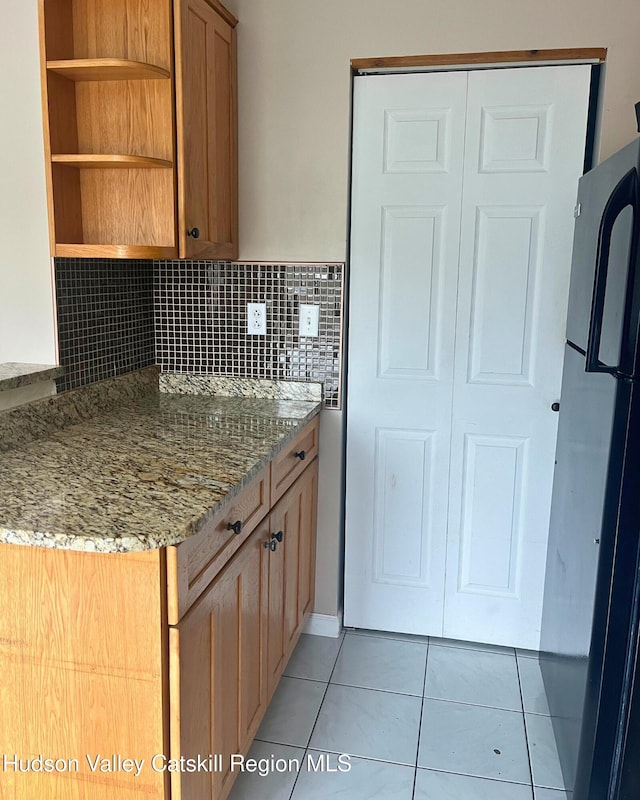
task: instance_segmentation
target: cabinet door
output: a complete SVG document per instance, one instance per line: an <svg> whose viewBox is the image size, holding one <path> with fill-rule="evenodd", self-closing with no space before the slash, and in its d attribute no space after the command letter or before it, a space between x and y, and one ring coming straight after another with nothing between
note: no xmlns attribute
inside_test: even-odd
<svg viewBox="0 0 640 800"><path fill-rule="evenodd" d="M235 18L214 0L177 0L175 7L176 97L177 122L180 256L184 258L237 259L237 122Z"/></svg>
<svg viewBox="0 0 640 800"><path fill-rule="evenodd" d="M276 544L275 549L269 551L268 592L267 675L269 698L273 692L302 630L306 615L310 612L313 604L315 553L317 461L314 461L286 493L271 512L270 537L282 535L282 541L272 539Z"/></svg>
<svg viewBox="0 0 640 800"><path fill-rule="evenodd" d="M270 533L267 519L256 530L179 624L171 630L172 711L173 725L180 733L172 737L171 747L172 757L197 758L198 754L220 754L221 758L212 771L199 771L172 775L178 797L220 800L230 791L235 775L228 770L230 754L247 752L266 707L264 656L265 617L263 600L266 596L266 564L264 543Z"/></svg>
<svg viewBox="0 0 640 800"><path fill-rule="evenodd" d="M301 631L307 617L313 611L315 592L316 534L318 469L318 460L316 459L300 478L301 484L301 518L299 550L298 591L297 595L298 613L298 635Z"/></svg>

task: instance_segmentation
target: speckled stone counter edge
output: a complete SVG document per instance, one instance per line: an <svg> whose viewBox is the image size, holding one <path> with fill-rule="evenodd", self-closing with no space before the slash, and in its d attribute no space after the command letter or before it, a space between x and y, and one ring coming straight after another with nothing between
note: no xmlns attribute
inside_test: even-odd
<svg viewBox="0 0 640 800"><path fill-rule="evenodd" d="M204 374L162 373L159 379L160 392L187 395L207 395L233 397L248 397L264 399L295 400L318 402L322 401L322 385L318 383L310 383L298 381L276 381L267 379L239 378Z"/></svg>
<svg viewBox="0 0 640 800"><path fill-rule="evenodd" d="M297 418L285 435L265 454L256 461L237 482L232 485L221 499L204 513L196 517L192 516L170 531L141 539L134 535L114 537L106 536L95 537L45 531L17 530L0 526L0 543L12 544L87 552L116 553L141 552L178 544L188 538L201 532L212 519L227 507L261 470L265 468L286 445L299 433L301 429L320 413L322 407L321 402L309 405L309 411L304 416Z"/></svg>
<svg viewBox="0 0 640 800"><path fill-rule="evenodd" d="M40 529L29 530L12 527L0 527L0 542L60 549L115 553L142 551L176 544L199 532L239 494L242 490L290 441L321 409L321 386L316 384L310 393L319 399L308 400L310 384L294 384L293 399L284 401L281 395L292 396L285 385L279 393L271 381L271 393L277 397L256 398L259 382L239 380L223 381L229 391L223 395L226 401L235 399L240 406L232 412L233 416L255 413L255 407L244 409L244 399L249 397L261 403L274 402L273 410L265 409L268 418L274 413L289 425L281 438L269 449L256 452L256 460L227 490L220 500L202 513L186 516L172 529L141 538L133 534L95 536L80 532L66 533ZM17 407L0 413L0 452L8 452L49 437L56 432L126 406L133 405L150 395L157 395L159 371L156 366L141 370ZM191 376L183 376L174 385L188 386L187 395L215 396L215 392L207 391L207 383L184 381ZM304 385L303 401L295 389ZM167 399L183 392L163 393Z"/></svg>
<svg viewBox="0 0 640 800"><path fill-rule="evenodd" d="M134 402L149 392L157 392L159 369L155 366L140 370L36 401L0 412L0 454L45 437L56 431L84 421L99 414L106 413L124 404Z"/></svg>
<svg viewBox="0 0 640 800"><path fill-rule="evenodd" d="M64 374L64 368L59 366L21 363L19 362L7 362L0 364L0 391L9 390L19 388L39 382L52 380Z"/></svg>

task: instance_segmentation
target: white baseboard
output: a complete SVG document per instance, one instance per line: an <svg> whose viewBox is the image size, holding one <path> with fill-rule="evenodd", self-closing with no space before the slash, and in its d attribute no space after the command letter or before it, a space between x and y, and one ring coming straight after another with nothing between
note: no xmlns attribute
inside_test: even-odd
<svg viewBox="0 0 640 800"><path fill-rule="evenodd" d="M336 616L322 614L316 613L312 613L307 621L304 631L304 633L313 635L337 638L340 634L342 629L342 611L340 610Z"/></svg>

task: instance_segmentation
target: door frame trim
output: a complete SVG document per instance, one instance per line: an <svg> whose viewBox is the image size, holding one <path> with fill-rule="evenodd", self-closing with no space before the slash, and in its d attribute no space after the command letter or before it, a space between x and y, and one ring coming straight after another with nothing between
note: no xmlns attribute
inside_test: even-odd
<svg viewBox="0 0 640 800"><path fill-rule="evenodd" d="M558 65L570 63L577 64L589 63L602 65L606 60L607 48L566 48L564 49L541 49L445 54L431 54L404 56L361 58L351 59L351 68L357 74L385 71L409 71L413 69L460 69L536 65Z"/></svg>

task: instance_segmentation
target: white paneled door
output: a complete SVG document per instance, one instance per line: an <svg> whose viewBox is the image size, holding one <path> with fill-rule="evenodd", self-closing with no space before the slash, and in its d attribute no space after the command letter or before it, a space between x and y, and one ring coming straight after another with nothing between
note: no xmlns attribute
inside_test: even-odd
<svg viewBox="0 0 640 800"><path fill-rule="evenodd" d="M576 186L583 164L590 72L588 65L357 77L355 89L347 427L345 625L435 635L532 648L538 647L557 419L550 405L559 398Z"/></svg>
<svg viewBox="0 0 640 800"><path fill-rule="evenodd" d="M467 77L465 72L356 78L353 178L348 387L346 620L348 625L399 631L440 631L443 617L456 297L458 252L459 248Z"/></svg>

